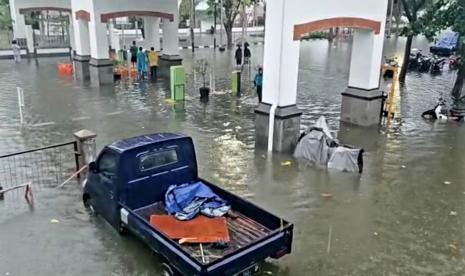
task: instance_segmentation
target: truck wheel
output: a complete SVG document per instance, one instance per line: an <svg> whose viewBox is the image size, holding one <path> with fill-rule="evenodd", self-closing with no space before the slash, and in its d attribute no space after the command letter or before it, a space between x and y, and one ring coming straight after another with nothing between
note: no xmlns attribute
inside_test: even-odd
<svg viewBox="0 0 465 276"><path fill-rule="evenodd" d="M95 209L92 201L93 201L91 197L87 194L83 196L83 203L85 207L91 216L96 216L97 214L96 210Z"/></svg>
<svg viewBox="0 0 465 276"><path fill-rule="evenodd" d="M174 273L172 269L168 264L164 263L162 265L162 271L161 275L164 276L174 276Z"/></svg>
<svg viewBox="0 0 465 276"><path fill-rule="evenodd" d="M161 275L164 276L182 276L177 270L168 264L166 263L162 263Z"/></svg>

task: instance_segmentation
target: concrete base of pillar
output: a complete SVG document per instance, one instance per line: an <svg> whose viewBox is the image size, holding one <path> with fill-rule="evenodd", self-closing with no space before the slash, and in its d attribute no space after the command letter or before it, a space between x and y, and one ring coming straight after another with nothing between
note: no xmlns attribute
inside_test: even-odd
<svg viewBox="0 0 465 276"><path fill-rule="evenodd" d="M82 56L75 54L74 54L73 58L75 74L75 78L80 81L89 81L90 79L90 71L89 66L90 56Z"/></svg>
<svg viewBox="0 0 465 276"><path fill-rule="evenodd" d="M163 54L160 56L160 60L167 61L178 62L182 62L182 59L180 55L173 55Z"/></svg>
<svg viewBox="0 0 465 276"><path fill-rule="evenodd" d="M366 90L349 87L342 94L341 121L352 124L365 127L379 125L381 120L381 112L383 100L382 99L382 92L378 90Z"/></svg>
<svg viewBox="0 0 465 276"><path fill-rule="evenodd" d="M97 59L91 58L89 64L91 80L92 85L99 86L105 85L109 85L114 83L113 65L113 61L109 59Z"/></svg>
<svg viewBox="0 0 465 276"><path fill-rule="evenodd" d="M300 125L302 112L295 105L277 108L275 114L274 132L273 139L273 150L277 152L283 152L292 153L297 145L297 141L300 135ZM255 127L256 147L266 149L268 145L269 122L271 105L262 102L255 110Z"/></svg>
<svg viewBox="0 0 465 276"><path fill-rule="evenodd" d="M173 66L182 65L182 58L178 55L169 55L163 54L162 56L161 54L159 61L159 65L157 74L162 77L167 78L171 77L170 76L170 67Z"/></svg>

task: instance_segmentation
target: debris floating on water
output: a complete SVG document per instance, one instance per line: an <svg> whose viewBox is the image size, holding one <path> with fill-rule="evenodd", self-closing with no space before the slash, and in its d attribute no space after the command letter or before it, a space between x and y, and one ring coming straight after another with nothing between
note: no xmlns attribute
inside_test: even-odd
<svg viewBox="0 0 465 276"><path fill-rule="evenodd" d="M404 169L408 166L403 165L400 167Z"/></svg>
<svg viewBox="0 0 465 276"><path fill-rule="evenodd" d="M225 122L227 123L223 123L224 128L225 127L227 127L232 123L228 122Z"/></svg>
<svg viewBox="0 0 465 276"><path fill-rule="evenodd" d="M52 219L49 221L53 224L58 224L59 222L60 221L56 219Z"/></svg>
<svg viewBox="0 0 465 276"><path fill-rule="evenodd" d="M374 232L373 235L375 236L379 236L378 232Z"/></svg>
<svg viewBox="0 0 465 276"><path fill-rule="evenodd" d="M449 181L444 181L444 185L451 185L451 182Z"/></svg>
<svg viewBox="0 0 465 276"><path fill-rule="evenodd" d="M291 166L292 165L292 161L284 161L280 163L282 164L280 165L285 166Z"/></svg>
<svg viewBox="0 0 465 276"><path fill-rule="evenodd" d="M455 211L451 211L449 215L452 216L457 216L457 212Z"/></svg>

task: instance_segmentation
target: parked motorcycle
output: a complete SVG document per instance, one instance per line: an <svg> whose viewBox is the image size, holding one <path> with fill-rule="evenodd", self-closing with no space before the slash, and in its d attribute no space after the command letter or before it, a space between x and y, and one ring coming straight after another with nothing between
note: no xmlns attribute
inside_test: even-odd
<svg viewBox="0 0 465 276"><path fill-rule="evenodd" d="M432 64L432 57L423 55L418 59L419 65L418 70L421 72L429 72L431 68Z"/></svg>
<svg viewBox="0 0 465 276"><path fill-rule="evenodd" d="M422 50L416 49L412 49L411 54L410 52L409 63L409 69L415 69L419 68L420 64L420 59L422 58L423 54L422 55Z"/></svg>
<svg viewBox="0 0 465 276"><path fill-rule="evenodd" d="M449 57L449 68L450 70L454 70L458 69L459 65L461 60L460 57L453 55Z"/></svg>
<svg viewBox="0 0 465 276"><path fill-rule="evenodd" d="M435 56L434 56L431 63L431 68L430 70L432 74L438 73L442 72L444 66L446 62L446 58Z"/></svg>
<svg viewBox="0 0 465 276"><path fill-rule="evenodd" d="M389 58L385 57L385 66L394 67L399 67L399 63L398 62L397 57L391 57ZM385 78L393 78L394 74L394 71L391 69L386 69L383 76Z"/></svg>

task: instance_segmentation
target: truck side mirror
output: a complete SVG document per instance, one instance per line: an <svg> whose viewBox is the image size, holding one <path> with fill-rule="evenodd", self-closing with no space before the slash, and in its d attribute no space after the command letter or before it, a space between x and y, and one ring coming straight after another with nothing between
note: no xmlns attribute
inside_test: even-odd
<svg viewBox="0 0 465 276"><path fill-rule="evenodd" d="M97 167L95 162L93 161L94 162L90 162L89 165L89 170L94 173L97 173Z"/></svg>

